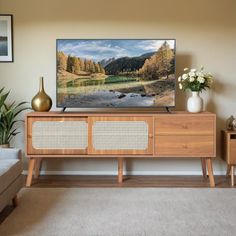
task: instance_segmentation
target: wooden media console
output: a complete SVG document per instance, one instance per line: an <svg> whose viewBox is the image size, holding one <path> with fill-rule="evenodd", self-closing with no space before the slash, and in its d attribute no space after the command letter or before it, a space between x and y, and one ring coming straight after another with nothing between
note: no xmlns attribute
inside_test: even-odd
<svg viewBox="0 0 236 236"><path fill-rule="evenodd" d="M201 159L203 175L205 178L208 172L211 187L215 186L212 168L212 159L216 154L216 117L214 113L204 112L195 114L186 112L160 113L150 112L130 112L113 113L105 112L101 113L95 112L82 113L62 112L33 112L26 115L26 154L29 158L28 176L26 185L30 186L32 181L33 173L36 179L40 172L41 162L43 158L89 158L94 157L118 158L118 180L121 184L123 180L123 161L127 158L151 158L155 159L172 157L173 158L197 158Z"/></svg>

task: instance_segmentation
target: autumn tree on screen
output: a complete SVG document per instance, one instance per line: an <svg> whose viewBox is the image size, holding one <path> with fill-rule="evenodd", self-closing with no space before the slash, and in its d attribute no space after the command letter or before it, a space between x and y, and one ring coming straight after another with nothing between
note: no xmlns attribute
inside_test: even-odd
<svg viewBox="0 0 236 236"><path fill-rule="evenodd" d="M156 80L162 78L167 78L168 80L169 75L173 73L174 51L170 48L170 45L165 41L155 54L149 59L146 59L144 64L141 69L140 68L138 72L142 77L143 79L148 80Z"/></svg>
<svg viewBox="0 0 236 236"><path fill-rule="evenodd" d="M90 59L84 59L74 56L68 55L68 56L62 52L58 52L57 55L57 66L59 70L64 70L71 73L79 75L81 72L94 73L101 73L105 74L105 71L103 67L99 62L97 63Z"/></svg>
<svg viewBox="0 0 236 236"><path fill-rule="evenodd" d="M62 52L58 52L57 55L57 66L59 70L66 70L67 68L67 56Z"/></svg>

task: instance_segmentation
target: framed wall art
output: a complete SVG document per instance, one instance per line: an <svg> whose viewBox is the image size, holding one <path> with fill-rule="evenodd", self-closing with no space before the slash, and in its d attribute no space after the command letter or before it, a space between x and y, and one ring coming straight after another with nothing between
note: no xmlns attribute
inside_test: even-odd
<svg viewBox="0 0 236 236"><path fill-rule="evenodd" d="M0 14L0 62L13 62L13 15L7 14Z"/></svg>

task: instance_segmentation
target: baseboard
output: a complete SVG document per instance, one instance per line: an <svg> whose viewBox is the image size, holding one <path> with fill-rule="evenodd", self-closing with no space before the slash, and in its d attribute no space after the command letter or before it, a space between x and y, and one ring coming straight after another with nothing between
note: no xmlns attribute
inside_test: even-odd
<svg viewBox="0 0 236 236"><path fill-rule="evenodd" d="M141 175L146 176L151 175L155 176L156 175L165 176L163 175L177 176L190 175L195 176L202 175L202 172L200 171L124 171L124 175ZM40 175L92 175L90 176L95 175L111 175L109 176L115 175L113 176L117 175L117 171L42 171L41 170ZM219 171L214 171L214 175L225 175L225 171L223 171L217 170ZM27 175L28 171L24 170L22 174Z"/></svg>

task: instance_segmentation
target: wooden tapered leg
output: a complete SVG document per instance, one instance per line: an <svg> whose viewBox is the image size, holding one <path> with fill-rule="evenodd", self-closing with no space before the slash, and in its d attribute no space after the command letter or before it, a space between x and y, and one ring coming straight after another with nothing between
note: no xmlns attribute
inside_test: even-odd
<svg viewBox="0 0 236 236"><path fill-rule="evenodd" d="M231 169L231 186L234 186L234 167L232 164Z"/></svg>
<svg viewBox="0 0 236 236"><path fill-rule="evenodd" d="M210 182L210 187L215 187L214 175L213 174L212 162L211 158L207 158L209 159L206 159L207 168Z"/></svg>
<svg viewBox="0 0 236 236"><path fill-rule="evenodd" d="M123 158L118 158L118 183L122 183L123 181Z"/></svg>
<svg viewBox="0 0 236 236"><path fill-rule="evenodd" d="M26 182L26 187L30 187L32 182L33 172L35 164L35 159L31 158L30 158L28 166L28 174Z"/></svg>
<svg viewBox="0 0 236 236"><path fill-rule="evenodd" d="M227 165L226 177L228 177L230 175L231 169L231 165Z"/></svg>
<svg viewBox="0 0 236 236"><path fill-rule="evenodd" d="M206 163L206 159L205 158L201 158L202 172L204 178L207 178Z"/></svg>
<svg viewBox="0 0 236 236"><path fill-rule="evenodd" d="M40 170L41 168L42 158L37 158L35 161L34 174L34 178L36 178L36 180L39 176Z"/></svg>
<svg viewBox="0 0 236 236"><path fill-rule="evenodd" d="M12 200L12 203L14 207L18 206L18 198L16 194Z"/></svg>

